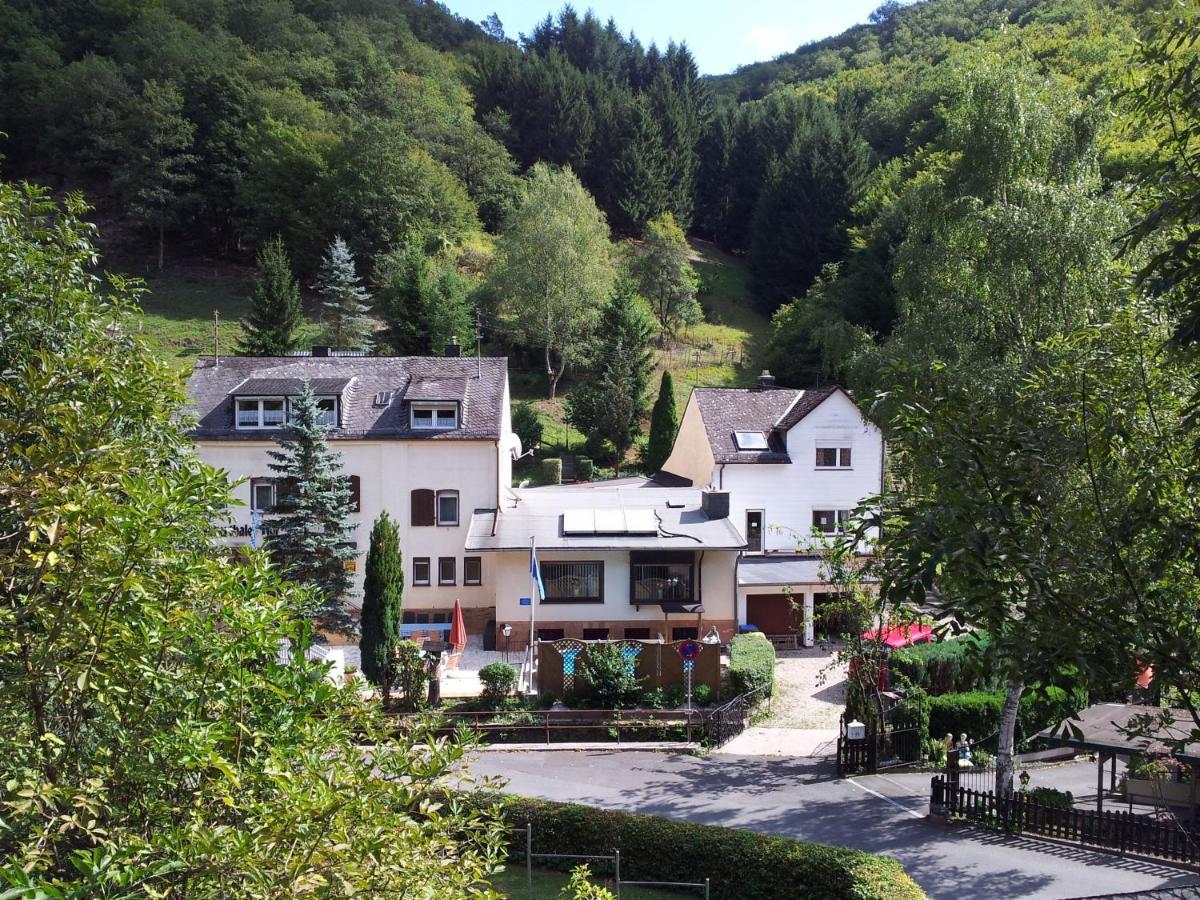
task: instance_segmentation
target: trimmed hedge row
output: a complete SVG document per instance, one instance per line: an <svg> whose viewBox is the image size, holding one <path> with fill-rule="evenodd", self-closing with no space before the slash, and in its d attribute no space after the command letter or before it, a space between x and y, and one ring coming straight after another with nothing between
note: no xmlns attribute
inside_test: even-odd
<svg viewBox="0 0 1200 900"><path fill-rule="evenodd" d="M802 900L808 898L859 900L915 900L926 896L895 860L851 849L767 836L748 831L526 798L503 798L502 814L513 828L532 823L534 851L580 854L608 854L620 849L622 876L631 880L694 882L710 878L712 898L771 900ZM524 847L524 835L518 833L512 840L513 859L518 859Z"/></svg>
<svg viewBox="0 0 1200 900"><path fill-rule="evenodd" d="M971 657L967 651L975 649L978 654L986 650L990 640L986 633L981 632L933 643L917 645L897 650L889 657L889 667L893 677L901 674L933 696L956 692L991 691L1003 687L999 676L982 673L977 664L978 655Z"/></svg>
<svg viewBox="0 0 1200 900"><path fill-rule="evenodd" d="M999 691L972 691L945 694L928 698L930 713L928 734L931 738L939 739L950 733L956 738L964 732L973 740L986 738L998 732L1006 693ZM1023 745L1039 731L1048 726L1057 724L1087 706L1088 698L1086 688L1077 684L1070 691L1055 687L1029 688L1022 696L1019 710L1016 736L1018 745Z"/></svg>
<svg viewBox="0 0 1200 900"><path fill-rule="evenodd" d="M730 646L730 656L729 675L735 694L746 693L764 686L768 694L773 693L775 674L776 653L773 646L762 632L753 632L747 634L734 636Z"/></svg>

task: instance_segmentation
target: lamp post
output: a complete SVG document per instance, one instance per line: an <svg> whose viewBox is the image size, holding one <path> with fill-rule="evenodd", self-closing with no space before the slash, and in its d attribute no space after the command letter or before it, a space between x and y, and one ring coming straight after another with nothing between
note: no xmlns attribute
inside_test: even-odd
<svg viewBox="0 0 1200 900"><path fill-rule="evenodd" d="M507 623L502 626L501 632L505 638L505 662L509 663L509 651L512 629L512 625Z"/></svg>
<svg viewBox="0 0 1200 900"><path fill-rule="evenodd" d="M1031 778L1028 772L1023 770L1019 776L1022 792L1027 791Z"/></svg>

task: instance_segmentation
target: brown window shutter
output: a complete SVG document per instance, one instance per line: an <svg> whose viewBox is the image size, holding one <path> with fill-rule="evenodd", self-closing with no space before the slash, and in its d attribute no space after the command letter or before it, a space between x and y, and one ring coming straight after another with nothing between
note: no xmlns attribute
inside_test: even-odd
<svg viewBox="0 0 1200 900"><path fill-rule="evenodd" d="M350 483L351 501L354 512L361 512L361 477L356 475L352 475L348 478Z"/></svg>
<svg viewBox="0 0 1200 900"><path fill-rule="evenodd" d="M411 492L411 526L435 526L435 492L430 489L416 489Z"/></svg>

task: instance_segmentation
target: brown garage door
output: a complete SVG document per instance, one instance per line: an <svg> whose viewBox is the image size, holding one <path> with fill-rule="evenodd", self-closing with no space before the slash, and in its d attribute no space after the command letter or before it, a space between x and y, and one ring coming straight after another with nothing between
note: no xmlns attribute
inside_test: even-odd
<svg viewBox="0 0 1200 900"><path fill-rule="evenodd" d="M804 595L800 593L789 594L749 595L747 599L747 623L753 625L766 634L778 634L799 633L803 631L803 605Z"/></svg>

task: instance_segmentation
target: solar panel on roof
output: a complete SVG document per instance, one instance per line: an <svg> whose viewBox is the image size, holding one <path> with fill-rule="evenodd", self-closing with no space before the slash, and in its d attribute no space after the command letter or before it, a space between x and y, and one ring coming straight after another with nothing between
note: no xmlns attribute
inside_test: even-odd
<svg viewBox="0 0 1200 900"><path fill-rule="evenodd" d="M658 521L652 509L634 509L625 511L627 534L658 534Z"/></svg>
<svg viewBox="0 0 1200 900"><path fill-rule="evenodd" d="M595 532L605 534L622 534L626 532L625 516L623 510L616 508L612 509L595 509Z"/></svg>
<svg viewBox="0 0 1200 900"><path fill-rule="evenodd" d="M734 433L735 442L739 450L764 450L768 449L768 443L765 435L761 432L738 431Z"/></svg>
<svg viewBox="0 0 1200 900"><path fill-rule="evenodd" d="M565 510L563 514L563 534L595 534L595 514L593 510L587 509L577 509L575 510Z"/></svg>

